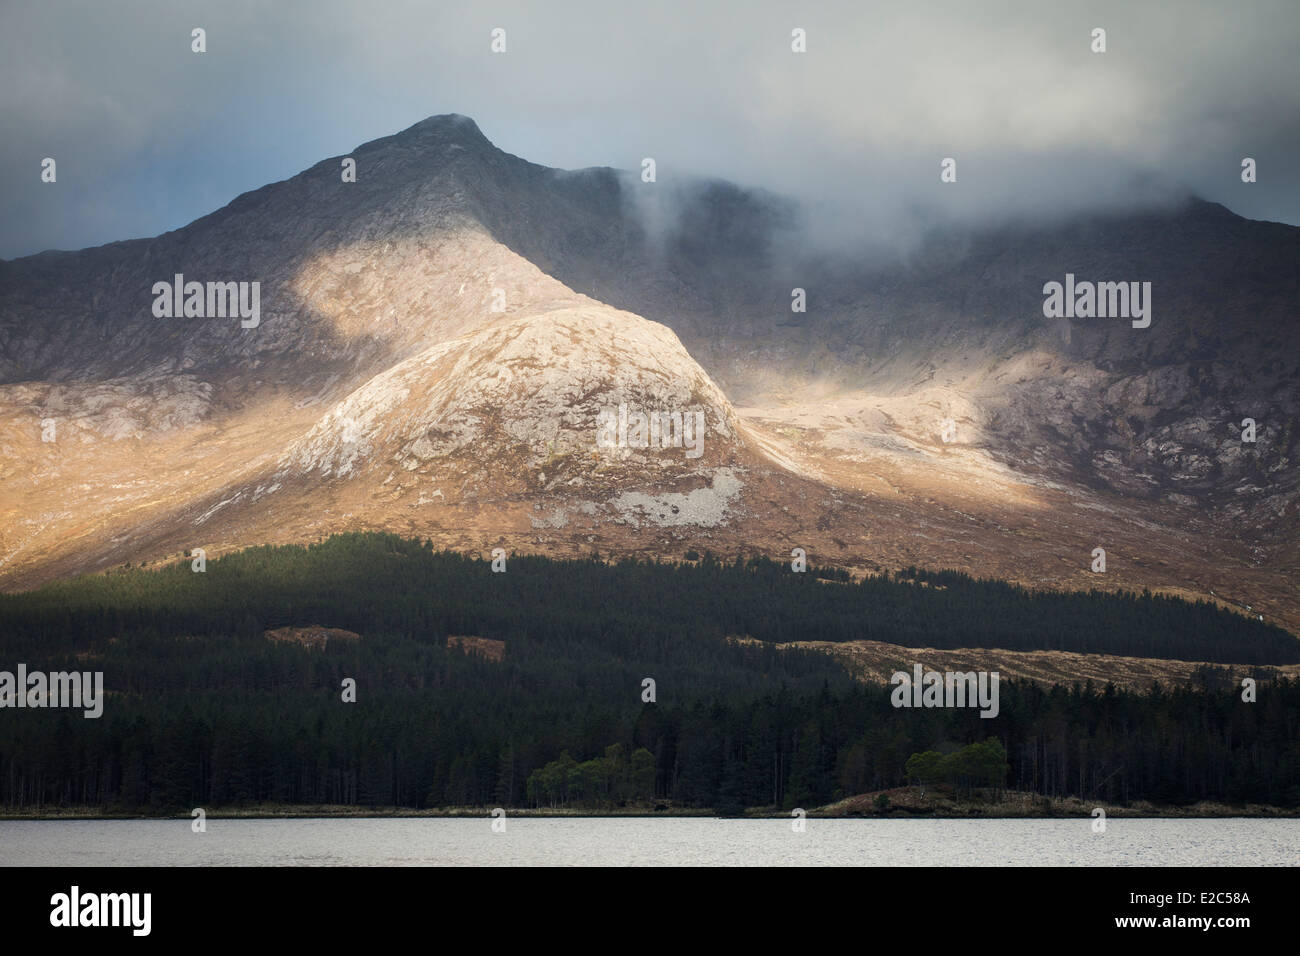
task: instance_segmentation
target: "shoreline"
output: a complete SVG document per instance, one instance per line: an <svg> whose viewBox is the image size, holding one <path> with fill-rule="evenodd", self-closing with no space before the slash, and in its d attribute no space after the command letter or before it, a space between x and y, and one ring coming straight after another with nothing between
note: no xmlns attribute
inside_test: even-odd
<svg viewBox="0 0 1300 956"><path fill-rule="evenodd" d="M884 810L837 806L808 810L804 817L809 820L914 820L937 819L972 820L1090 820L1094 809L1104 810L1107 819L1300 819L1300 808L1254 805L1197 804L1188 807L1116 806L1094 805L1082 808L1079 801L1063 801L1033 810L989 804L963 804L927 807L897 806ZM374 819L492 819L492 807L466 807L417 809L338 806L285 805L205 809L205 820ZM593 809L505 808L506 819L661 819L672 818L789 821L796 818L794 812L755 807L740 814L721 815L711 809L638 807ZM178 811L153 813L102 810L88 807L42 808L0 810L0 822L115 821L192 821L192 813Z"/></svg>

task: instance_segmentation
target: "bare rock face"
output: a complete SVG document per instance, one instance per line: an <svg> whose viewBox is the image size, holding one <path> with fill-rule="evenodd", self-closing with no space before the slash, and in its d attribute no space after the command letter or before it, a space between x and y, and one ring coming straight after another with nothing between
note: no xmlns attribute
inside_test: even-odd
<svg viewBox="0 0 1300 956"><path fill-rule="evenodd" d="M912 564L956 568L1038 587L1146 587L1228 601L1300 627L1297 447L1300 229L1245 220L1207 202L1056 224L937 234L905 252L829 247L789 201L718 182L645 184L611 169L551 170L496 150L470 119L440 116L353 150L358 181L342 183L339 156L247 195L182 229L150 239L0 262L0 587L22 588L65 574L265 543L313 540L337 530L381 528L484 554L495 548L556 554L808 553L809 559L868 571ZM1044 316L1044 284L1071 273L1084 280L1152 282L1152 323ZM258 283L257 321L229 314L157 316L155 285L183 281ZM1088 570L1096 547L1109 554L1105 576ZM792 311L793 290L803 290L807 311Z"/></svg>
<svg viewBox="0 0 1300 956"><path fill-rule="evenodd" d="M603 448L600 438L600 411L623 407L646 412L704 416L703 445L710 446L710 459L736 454L740 443L735 430L735 416L726 398L666 327L593 303L504 322L433 346L373 378L333 407L282 459L281 480L301 474L347 475L365 467L416 472L455 465L469 475L488 475L506 453L526 472L550 471L552 484L571 472L579 479L596 465L634 467L659 459L664 469L692 461L681 444L627 442ZM519 471L503 480L523 477Z"/></svg>

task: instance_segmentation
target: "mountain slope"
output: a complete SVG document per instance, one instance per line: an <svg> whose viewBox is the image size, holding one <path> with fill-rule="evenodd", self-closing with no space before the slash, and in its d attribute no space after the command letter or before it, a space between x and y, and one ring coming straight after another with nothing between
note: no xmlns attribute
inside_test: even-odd
<svg viewBox="0 0 1300 956"><path fill-rule="evenodd" d="M355 149L357 182L341 182L339 157L247 195L176 232L74 253L49 252L0 265L0 588L17 589L70 573L271 541L300 541L355 527L419 534L456 549L679 554L690 548L785 555L802 546L820 561L854 567L948 566L1040 587L1143 586L1223 599L1299 628L1295 447L1300 229L1243 220L1210 203L1069 222L931 235L906 252L834 248L784 199L716 182L646 183L609 169L554 171L498 151L467 118L442 116ZM1153 322L1144 330L1122 320L1044 318L1042 285L1065 278L1152 282ZM260 320L155 317L153 283L187 280L260 282ZM617 408L705 419L699 457L674 447L601 447L600 413ZM1105 575L1089 571L1095 547L1108 551ZM791 312L792 288L806 290L808 312ZM1240 441L1245 417L1257 420L1257 443Z"/></svg>

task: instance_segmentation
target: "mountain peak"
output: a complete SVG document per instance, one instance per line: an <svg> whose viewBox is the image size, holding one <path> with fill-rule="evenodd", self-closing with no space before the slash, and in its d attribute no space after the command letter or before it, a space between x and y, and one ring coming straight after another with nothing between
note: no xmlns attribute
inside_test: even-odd
<svg viewBox="0 0 1300 956"><path fill-rule="evenodd" d="M492 148L491 142L486 138L472 118L456 113L431 115L397 134L395 138L402 140L413 139L448 142L467 148Z"/></svg>

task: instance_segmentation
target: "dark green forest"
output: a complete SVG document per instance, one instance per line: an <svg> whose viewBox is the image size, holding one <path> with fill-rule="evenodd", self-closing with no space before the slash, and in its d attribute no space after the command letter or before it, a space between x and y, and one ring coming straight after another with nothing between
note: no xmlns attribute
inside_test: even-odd
<svg viewBox="0 0 1300 956"><path fill-rule="evenodd" d="M974 709L895 709L887 687L862 686L828 655L776 648L782 640L871 638L912 646L1042 648L1265 665L1300 661L1298 642L1285 631L1202 604L1134 594L1039 594L950 572L918 571L854 583L832 569L799 574L766 559L669 563L512 557L504 574L486 562L389 535L352 533L308 547L261 547L213 560L198 574L186 562L158 570L129 569L0 597L0 669L102 670L108 695L101 719L57 709L0 709L0 803L11 808L89 806L149 812L269 802L385 807L669 805L736 812L745 807L806 808L939 773L955 783L1108 801L1183 804L1205 799L1300 806L1300 683L1260 676L1258 702L1243 703L1238 689L1207 671L1198 687L1132 693L1104 687L1051 688L1003 680L999 717L983 720ZM363 636L315 650L264 639L263 630L289 625L344 627ZM445 646L449 633L505 640L505 660L495 662ZM998 748L1005 753L1005 780L988 770ZM761 638L763 646L729 643L732 633ZM644 678L655 680L656 702L642 701ZM341 699L344 678L356 681L356 701Z"/></svg>

